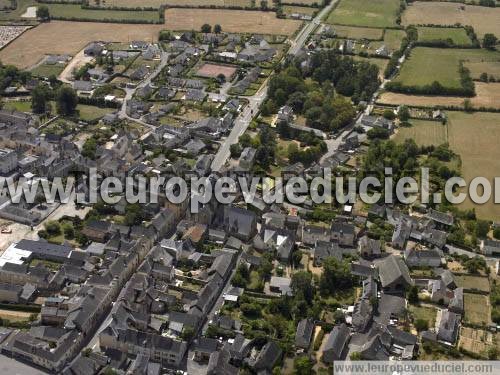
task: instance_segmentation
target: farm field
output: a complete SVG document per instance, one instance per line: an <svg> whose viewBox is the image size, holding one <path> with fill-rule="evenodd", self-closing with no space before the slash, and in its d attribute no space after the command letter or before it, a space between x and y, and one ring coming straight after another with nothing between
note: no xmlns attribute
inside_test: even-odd
<svg viewBox="0 0 500 375"><path fill-rule="evenodd" d="M496 35L500 35L500 8L493 8L478 6L464 5L451 2L423 2L417 1L407 7L402 16L402 25L406 26L411 24L418 25L453 25L457 23L473 26L476 33L481 37L486 33L492 33ZM465 6L465 10L461 10L461 6Z"/></svg>
<svg viewBox="0 0 500 375"><path fill-rule="evenodd" d="M282 7L284 13L287 15L294 14L292 13L303 14L312 16L319 10L316 8L310 7L294 6L290 6L286 5Z"/></svg>
<svg viewBox="0 0 500 375"><path fill-rule="evenodd" d="M464 307L465 313L464 317L466 321L472 324L485 325L489 324L491 320L490 318L491 310L489 298L488 296L475 294L464 293Z"/></svg>
<svg viewBox="0 0 500 375"><path fill-rule="evenodd" d="M448 28L426 27L418 27L418 41L423 42L428 42L451 39L455 45L460 46L469 46L473 43L463 28Z"/></svg>
<svg viewBox="0 0 500 375"><path fill-rule="evenodd" d="M126 7L135 8L139 7L148 8L160 8L161 5L195 6L208 6L229 7L234 6L247 7L251 7L251 0L106 0L105 2L97 0L92 0L91 3L96 6L109 7Z"/></svg>
<svg viewBox="0 0 500 375"><path fill-rule="evenodd" d="M418 47L413 49L409 57L402 67L399 74L394 80L394 82L399 82L406 86L420 86L429 85L436 81L445 87L454 88L461 88L459 69L459 64L461 60L469 62L488 61L500 62L500 52L495 52L479 49L443 49L423 47Z"/></svg>
<svg viewBox="0 0 500 375"><path fill-rule="evenodd" d="M384 92L376 102L382 104L396 105L405 104L411 106L420 106L433 108L439 106L446 106L463 107L465 97L441 96L423 96L402 94L398 93ZM477 108L483 107L490 108L500 109L500 83L491 83L475 82L476 97L469 98L472 105Z"/></svg>
<svg viewBox="0 0 500 375"><path fill-rule="evenodd" d="M406 32L402 30L390 29L386 29L384 35L384 43L388 49L393 51L398 50L400 49L401 43L403 39L406 36Z"/></svg>
<svg viewBox="0 0 500 375"><path fill-rule="evenodd" d="M89 9L82 9L80 4L45 4L48 6L51 16L56 17L62 17L70 19L72 18L77 19L89 19L99 21L107 19L112 20L138 20L146 22L159 22L159 11L142 11L138 12L134 11L103 10Z"/></svg>
<svg viewBox="0 0 500 375"><path fill-rule="evenodd" d="M448 118L448 141L453 151L460 155L462 163L462 174L466 181L469 181L475 177L479 176L483 176L492 181L495 177L500 175L500 149L498 146L498 139L500 139L500 114L490 113L478 113L468 114L461 112L447 112ZM474 203L467 199L459 206L464 209L468 209L475 208L476 214L479 218L486 219L496 219L500 218L500 207L494 204L492 200L482 205L472 204ZM481 290L489 291L489 287L486 277L476 281L468 283L470 288L478 288Z"/></svg>
<svg viewBox="0 0 500 375"><path fill-rule="evenodd" d="M419 145L425 146L430 145L438 146L447 142L447 130L445 125L438 121L422 120L411 119L410 122L413 126L409 127L399 127L394 137L395 142L403 143L405 139L412 139Z"/></svg>
<svg viewBox="0 0 500 375"><path fill-rule="evenodd" d="M482 73L487 72L489 76L493 76L496 80L500 80L500 61L492 61L488 62L468 62L464 64L470 71L473 79L479 79Z"/></svg>
<svg viewBox="0 0 500 375"><path fill-rule="evenodd" d="M285 19L278 19L274 12L251 11L237 10L203 9L192 9L173 8L165 10L165 15L166 27L171 30L199 30L202 25L206 23L213 25L220 24L223 30L230 32L254 33L281 35L291 35L299 28L302 22L300 21Z"/></svg>
<svg viewBox="0 0 500 375"><path fill-rule="evenodd" d="M396 20L400 5L399 0L341 0L340 3L328 17L326 22L333 24L337 24L357 26L376 27L382 28L396 26Z"/></svg>
<svg viewBox="0 0 500 375"><path fill-rule="evenodd" d="M317 0L286 0L281 3L283 4L298 4L310 6L317 4L321 4L321 1Z"/></svg>
<svg viewBox="0 0 500 375"><path fill-rule="evenodd" d="M342 38L355 39L359 39L378 40L382 39L384 33L383 29L361 27L357 27L341 25L333 25L338 37Z"/></svg>
<svg viewBox="0 0 500 375"><path fill-rule="evenodd" d="M127 42L133 39L142 40L157 41L159 30L163 29L163 25L139 25L84 22L53 21L49 23L44 23L26 32L6 47L0 51L0 60L7 64L12 64L22 68L26 68L32 66L42 59L46 54L65 54L74 55L81 50L89 43L96 40L102 40L120 42ZM58 42L54 43L54 36L58 35Z"/></svg>

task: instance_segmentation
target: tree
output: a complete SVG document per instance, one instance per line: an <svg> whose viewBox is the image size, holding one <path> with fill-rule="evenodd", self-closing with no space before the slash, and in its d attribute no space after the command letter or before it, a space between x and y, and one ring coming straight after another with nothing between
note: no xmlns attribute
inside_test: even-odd
<svg viewBox="0 0 500 375"><path fill-rule="evenodd" d="M388 109L383 111L383 117L389 120L394 120L396 116L393 110Z"/></svg>
<svg viewBox="0 0 500 375"><path fill-rule="evenodd" d="M488 33L484 35L483 42L483 47L489 49L494 49L497 43L498 39L494 34Z"/></svg>
<svg viewBox="0 0 500 375"><path fill-rule="evenodd" d="M304 271L299 271L292 275L291 287L295 294L302 293L306 301L310 304L312 301L314 294L314 288L312 284L312 274L308 272Z"/></svg>
<svg viewBox="0 0 500 375"><path fill-rule="evenodd" d="M74 238L75 234L75 230L73 224L70 222L66 222L61 226L64 233L66 239L71 240Z"/></svg>
<svg viewBox="0 0 500 375"><path fill-rule="evenodd" d="M57 236L61 234L61 227L59 223L55 221L50 221L45 224L45 230L48 234L50 236Z"/></svg>
<svg viewBox="0 0 500 375"><path fill-rule="evenodd" d="M464 110L467 112L473 112L474 109L471 101L469 100L471 99L465 99L463 103Z"/></svg>
<svg viewBox="0 0 500 375"><path fill-rule="evenodd" d="M398 116L401 121L404 122L409 120L410 118L410 112L407 106L401 106L398 112Z"/></svg>
<svg viewBox="0 0 500 375"><path fill-rule="evenodd" d="M230 147L230 154L232 158L238 158L241 154L242 150L240 145L237 142L236 144L232 144Z"/></svg>
<svg viewBox="0 0 500 375"><path fill-rule="evenodd" d="M43 21L50 20L50 15L49 8L45 5L40 5L42 6L38 6L36 12L36 17L41 20Z"/></svg>
<svg viewBox="0 0 500 375"><path fill-rule="evenodd" d="M477 220L475 227L475 232L476 236L480 238L484 238L486 237L488 233L490 228L490 224L488 221L482 220Z"/></svg>
<svg viewBox="0 0 500 375"><path fill-rule="evenodd" d="M220 24L215 24L214 27L214 33L219 34L222 32L222 28Z"/></svg>
<svg viewBox="0 0 500 375"><path fill-rule="evenodd" d="M313 363L309 357L307 356L299 356L301 357L296 357L294 361L294 375L311 375L314 373L313 370Z"/></svg>
<svg viewBox="0 0 500 375"><path fill-rule="evenodd" d="M78 103L78 98L76 92L71 87L63 86L57 90L56 97L56 106L58 114L65 116L73 115L75 111Z"/></svg>
<svg viewBox="0 0 500 375"><path fill-rule="evenodd" d="M427 330L429 328L429 324L427 320L421 319L417 319L414 324L417 331L420 332Z"/></svg>
<svg viewBox="0 0 500 375"><path fill-rule="evenodd" d="M418 287L416 286L411 286L408 293L408 302L414 304L418 303L419 299L418 294Z"/></svg>
<svg viewBox="0 0 500 375"><path fill-rule="evenodd" d="M222 74L218 74L217 77L217 81L222 84L226 82L226 77L225 75L221 73Z"/></svg>
<svg viewBox="0 0 500 375"><path fill-rule="evenodd" d="M184 327L181 334L181 338L185 341L189 342L194 336L195 334L195 332L193 328L189 326L185 326L187 327Z"/></svg>
<svg viewBox="0 0 500 375"><path fill-rule="evenodd" d="M333 257L327 257L323 263L323 273L320 278L319 287L322 294L327 295L331 294L338 290L351 288L353 284L353 277L350 268L350 264L345 261L340 261Z"/></svg>
<svg viewBox="0 0 500 375"><path fill-rule="evenodd" d="M46 85L38 84L33 90L31 95L32 97L32 105L31 105L33 112L37 114L41 114L46 113L48 108L47 104L49 97L49 91Z"/></svg>
<svg viewBox="0 0 500 375"><path fill-rule="evenodd" d="M352 352L350 356L350 359L353 361L358 361L362 359L361 354L358 352Z"/></svg>
<svg viewBox="0 0 500 375"><path fill-rule="evenodd" d="M204 33L211 33L212 29L211 25L207 24L203 24L201 27L201 32Z"/></svg>
<svg viewBox="0 0 500 375"><path fill-rule="evenodd" d="M494 229L493 233L493 237L496 239L500 239L500 227L498 227Z"/></svg>

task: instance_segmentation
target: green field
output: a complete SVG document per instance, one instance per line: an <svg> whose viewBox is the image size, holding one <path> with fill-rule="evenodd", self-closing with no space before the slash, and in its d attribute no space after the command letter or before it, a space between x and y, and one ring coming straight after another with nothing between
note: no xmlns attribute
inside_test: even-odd
<svg viewBox="0 0 500 375"><path fill-rule="evenodd" d="M80 4L46 4L49 8L51 16L60 18L73 19L85 19L98 21L109 20L126 20L143 21L148 23L151 22L159 22L159 11L129 11L107 10L82 9Z"/></svg>
<svg viewBox="0 0 500 375"><path fill-rule="evenodd" d="M34 76L43 77L49 77L52 75L58 76L64 69L64 66L59 64L49 65L51 64L42 64L31 70L31 72Z"/></svg>
<svg viewBox="0 0 500 375"><path fill-rule="evenodd" d="M374 27L383 28L397 26L396 21L400 6L400 0L340 0L340 3L328 17L326 23L357 26Z"/></svg>
<svg viewBox="0 0 500 375"><path fill-rule="evenodd" d="M16 20L21 18L21 15L23 15L28 7L36 5L36 4L34 0L17 0L17 8L14 10L4 11L0 11L0 20Z"/></svg>
<svg viewBox="0 0 500 375"><path fill-rule="evenodd" d="M418 41L423 42L433 42L442 40L446 40L450 39L454 45L459 46L469 46L473 44L466 32L464 28L447 28L425 27L418 27Z"/></svg>
<svg viewBox="0 0 500 375"><path fill-rule="evenodd" d="M107 114L111 113L115 111L114 109L106 108L101 108L87 105L79 104L77 107L77 111L79 111L79 116L81 120L86 121L93 121L99 119L103 117Z"/></svg>
<svg viewBox="0 0 500 375"><path fill-rule="evenodd" d="M419 145L424 146L433 145L437 146L447 142L447 130L445 125L438 121L432 121L411 119L410 122L412 126L410 127L399 127L394 138L396 142L404 142L405 139L413 139Z"/></svg>
<svg viewBox="0 0 500 375"><path fill-rule="evenodd" d="M409 310L413 317L415 321L420 319L423 320L427 321L429 325L429 328L433 328L435 325L437 310L433 308L421 306L409 305Z"/></svg>
<svg viewBox="0 0 500 375"><path fill-rule="evenodd" d="M383 36L383 30L375 28L358 27L339 25L333 25L337 36L341 38L354 39L381 40Z"/></svg>
<svg viewBox="0 0 500 375"><path fill-rule="evenodd" d="M461 84L459 70L460 61L472 62L489 61L500 61L500 52L494 52L482 49L443 49L423 47L418 47L413 49L410 56L403 65L399 74L393 81L402 83L405 86L419 86L430 85L435 81L439 82L442 86L450 88L462 88Z"/></svg>
<svg viewBox="0 0 500 375"><path fill-rule="evenodd" d="M13 110L21 112L30 112L31 110L31 100L27 100L29 101L7 101L3 103L3 108L9 110Z"/></svg>
<svg viewBox="0 0 500 375"><path fill-rule="evenodd" d="M458 287L462 287L466 290L475 290L483 292L490 292L490 288L489 281L487 277L483 277L470 275L455 275L455 280Z"/></svg>
<svg viewBox="0 0 500 375"><path fill-rule="evenodd" d="M490 323L490 314L491 316L489 297L484 295L464 293L464 305L465 315L464 317L465 321L472 324L487 325Z"/></svg>
<svg viewBox="0 0 500 375"><path fill-rule="evenodd" d="M394 51L399 50L403 39L406 35L406 32L402 30L390 29L386 29L384 35L384 43L389 50Z"/></svg>

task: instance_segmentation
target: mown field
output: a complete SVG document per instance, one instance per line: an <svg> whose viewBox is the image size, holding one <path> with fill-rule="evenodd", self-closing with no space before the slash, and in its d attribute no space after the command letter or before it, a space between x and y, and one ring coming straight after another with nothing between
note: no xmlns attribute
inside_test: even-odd
<svg viewBox="0 0 500 375"><path fill-rule="evenodd" d="M51 16L65 18L69 19L73 18L88 19L99 21L106 20L138 20L148 22L159 22L159 11L128 11L108 10L84 9L78 4L45 4L48 6Z"/></svg>
<svg viewBox="0 0 500 375"><path fill-rule="evenodd" d="M288 6L286 5L282 7L282 9L284 14L289 15L296 13L301 14L313 16L318 10L317 8L300 6Z"/></svg>
<svg viewBox="0 0 500 375"><path fill-rule="evenodd" d="M302 23L301 21L286 19L278 19L274 12L234 10L206 9L192 9L170 8L165 11L165 17L166 27L171 30L199 30L203 24L207 23L212 25L216 24L220 24L223 30L230 32L255 33L281 35L291 35L299 28Z"/></svg>
<svg viewBox="0 0 500 375"><path fill-rule="evenodd" d="M413 139L419 145L426 145L424 146L433 145L437 146L447 142L447 130L445 125L438 121L432 121L411 119L410 122L412 126L410 127L399 127L394 137L394 141L403 143L405 139Z"/></svg>
<svg viewBox="0 0 500 375"><path fill-rule="evenodd" d="M376 28L357 27L341 25L334 25L334 28L337 34L337 36L341 38L354 39L381 40L385 30Z"/></svg>
<svg viewBox="0 0 500 375"><path fill-rule="evenodd" d="M396 26L396 20L400 5L400 0L340 0L340 3L328 17L326 22L333 24L339 24L356 26L377 27L382 28Z"/></svg>
<svg viewBox="0 0 500 375"><path fill-rule="evenodd" d="M394 140L401 141L407 138L414 138L419 145L434 144L448 142L452 150L460 156L461 162L461 174L467 182L478 176L485 177L491 181L500 174L500 148L497 143L500 138L500 113L477 113L468 114L464 112L446 111L448 121L446 127L440 128L439 122L435 123L435 129L429 121L410 121L414 126L410 128L399 128ZM491 201L482 205L478 205L467 199L458 207L465 209L474 208L478 217L483 219L498 220L500 216L500 207ZM483 292L490 292L489 280L485 277L467 276L456 276L457 285L469 289L476 289ZM447 134L440 130L445 128Z"/></svg>
<svg viewBox="0 0 500 375"><path fill-rule="evenodd" d="M74 55L92 41L101 40L120 42L128 42L132 40L141 40L156 41L160 30L164 29L164 25L139 25L84 22L51 21L50 23L44 23L26 32L5 48L0 51L0 59L3 63L16 65L21 68L31 67L42 59L46 54L65 54Z"/></svg>
<svg viewBox="0 0 500 375"><path fill-rule="evenodd" d="M406 35L406 32L402 30L390 29L386 29L384 35L384 39L383 41L387 48L392 51L399 50L403 39Z"/></svg>
<svg viewBox="0 0 500 375"><path fill-rule="evenodd" d="M384 92L376 102L382 104L399 105L404 104L412 106L420 106L432 108L439 106L445 106L463 107L465 98L464 97L448 96L409 95L390 92ZM483 107L490 108L500 109L500 83L490 83L476 82L475 85L476 96L469 99L472 105L477 108Z"/></svg>
<svg viewBox="0 0 500 375"><path fill-rule="evenodd" d="M426 27L418 27L418 41L423 42L430 42L450 39L457 46L469 46L473 43L463 28L448 28Z"/></svg>
<svg viewBox="0 0 500 375"><path fill-rule="evenodd" d="M480 176L485 177L492 181L495 177L500 176L500 147L497 146L500 139L500 114L494 113L477 113L469 114L462 112L448 112L448 141L451 147L456 153L460 155L462 162L462 174L466 181L469 181L476 177ZM478 205L467 199L460 207L469 209L474 208L478 217L486 219L498 220L500 217L500 209L499 205L494 204L492 200L482 205ZM483 290L489 289L484 281L481 285L476 282L471 282L470 286Z"/></svg>
<svg viewBox="0 0 500 375"><path fill-rule="evenodd" d="M490 316L491 314L491 308L489 298L488 296L475 294L464 293L464 299L465 321L472 324L483 325L485 326L489 324L491 320Z"/></svg>
<svg viewBox="0 0 500 375"><path fill-rule="evenodd" d="M481 61L477 62L466 62L465 65L470 71L473 78L478 79L480 78L481 74L486 72L489 76L493 76L496 80L500 80L500 61Z"/></svg>
<svg viewBox="0 0 500 375"><path fill-rule="evenodd" d="M486 33L492 33L500 37L500 7L492 8L479 6L465 5L465 10L461 10L461 5L453 2L422 2L418 1L409 5L402 16L402 24L406 26L411 24L418 25L451 25L460 24L473 26L478 35L482 36Z"/></svg>
<svg viewBox="0 0 500 375"><path fill-rule="evenodd" d="M443 49L423 47L417 47L412 50L410 57L406 60L394 82L399 82L405 86L419 86L430 85L435 81L439 82L442 86L450 88L461 88L459 69L459 64L461 60L469 62L487 61L491 61L495 62L500 61L500 52L496 52L480 49Z"/></svg>

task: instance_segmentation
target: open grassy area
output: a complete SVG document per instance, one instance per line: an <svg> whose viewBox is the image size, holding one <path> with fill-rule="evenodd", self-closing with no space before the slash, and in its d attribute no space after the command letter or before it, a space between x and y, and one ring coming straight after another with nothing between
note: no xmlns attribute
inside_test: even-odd
<svg viewBox="0 0 500 375"><path fill-rule="evenodd" d="M213 25L220 24L223 30L228 32L255 33L281 35L291 35L299 28L302 23L301 21L286 19L279 19L274 12L234 10L206 9L192 9L170 8L165 11L165 17L166 27L171 30L199 30L203 24L207 23Z"/></svg>
<svg viewBox="0 0 500 375"><path fill-rule="evenodd" d="M437 312L436 309L428 307L421 306L409 305L409 310L415 320L419 320L419 319L427 321L429 323L429 327L431 328L435 326Z"/></svg>
<svg viewBox="0 0 500 375"><path fill-rule="evenodd" d="M476 62L468 62L464 64L470 71L473 79L479 79L482 73L486 73L490 76L494 77L497 81L500 80L500 61L480 61Z"/></svg>
<svg viewBox="0 0 500 375"><path fill-rule="evenodd" d="M454 45L461 46L470 46L472 43L464 28L448 28L426 27L418 27L418 41L425 42L430 42L450 39Z"/></svg>
<svg viewBox="0 0 500 375"><path fill-rule="evenodd" d="M478 176L483 176L493 181L494 177L500 176L500 149L498 146L498 139L500 139L500 114L492 113L478 113L468 114L460 112L448 112L448 138L451 148L460 155L462 162L462 174L467 182ZM498 220L500 217L500 207L491 200L485 204L481 205L477 205L467 199L460 207L463 208L475 208L476 214L479 218ZM474 287L480 287L485 290L489 290L489 285L486 286L487 280L483 278L482 284L478 285L475 281L469 286Z"/></svg>
<svg viewBox="0 0 500 375"><path fill-rule="evenodd" d="M290 6L286 5L282 7L284 14L288 15L295 14L293 13L308 15L312 16L319 10L316 8L311 7L295 6Z"/></svg>
<svg viewBox="0 0 500 375"><path fill-rule="evenodd" d="M346 25L376 27L382 28L396 26L396 20L400 5L400 0L341 0L339 5L335 9L327 18L327 22L332 24L336 23Z"/></svg>
<svg viewBox="0 0 500 375"><path fill-rule="evenodd" d="M416 1L408 6L402 17L402 24L406 26L411 24L416 25L454 25L458 23L473 26L475 31L480 37L487 33L492 33L500 37L500 7L494 8L487 7L466 5L463 11L459 5L454 2L426 2Z"/></svg>
<svg viewBox="0 0 500 375"><path fill-rule="evenodd" d="M491 320L490 316L491 312L491 308L489 298L490 297L482 295L474 294L464 293L464 307L465 313L464 318L466 322L473 324L484 325L488 325Z"/></svg>
<svg viewBox="0 0 500 375"><path fill-rule="evenodd" d="M111 113L116 110L108 108L101 108L87 105L79 104L77 107L77 111L79 111L79 117L84 121L93 121L101 118L107 114Z"/></svg>
<svg viewBox="0 0 500 375"><path fill-rule="evenodd" d="M376 103L398 105L405 104L411 106L419 106L433 108L439 106L451 106L463 108L464 104L464 97L411 95L390 92L386 92L381 95ZM475 108L482 108L480 107L500 109L500 83L488 83L476 82L475 85L476 96L469 99L471 103Z"/></svg>
<svg viewBox="0 0 500 375"><path fill-rule="evenodd" d="M472 62L485 61L500 61L500 52L495 52L479 49L443 49L422 47L418 47L413 49L410 56L403 65L399 74L394 80L394 82L399 82L406 86L419 86L430 85L435 81L439 82L442 86L450 88L461 88L459 69L459 65L460 61Z"/></svg>
<svg viewBox="0 0 500 375"><path fill-rule="evenodd" d="M0 11L0 20L16 20L21 19L21 17L26 11L28 7L36 5L36 4L35 0L17 0L17 8L13 10L4 11Z"/></svg>
<svg viewBox="0 0 500 375"><path fill-rule="evenodd" d="M483 277L470 275L455 275L456 283L458 287L462 287L467 290L477 290L483 292L490 292L490 287L489 282L487 277Z"/></svg>
<svg viewBox="0 0 500 375"><path fill-rule="evenodd" d="M384 30L375 28L359 27L340 25L333 25L337 36L341 38L354 39L379 40L383 38Z"/></svg>
<svg viewBox="0 0 500 375"><path fill-rule="evenodd" d="M410 127L399 127L394 138L397 142L402 142L406 139L413 139L419 145L439 145L447 142L447 132L446 125L442 125L442 123L437 121L417 120L413 119L409 122L413 125Z"/></svg>
<svg viewBox="0 0 500 375"><path fill-rule="evenodd" d="M105 9L101 10L91 9L82 9L80 4L46 4L49 8L51 16L56 17L61 17L69 19L88 19L97 21L108 20L138 20L146 22L155 22L159 21L159 11L127 11L109 10Z"/></svg>
<svg viewBox="0 0 500 375"><path fill-rule="evenodd" d="M42 64L31 70L31 72L34 76L43 77L50 77L51 75L55 75L56 77L60 75L64 69L64 65L56 64L51 65L49 64Z"/></svg>
<svg viewBox="0 0 500 375"><path fill-rule="evenodd" d="M384 43L388 49L392 51L399 50L403 39L406 35L406 32L402 30L390 29L386 29L384 35L384 40L383 38Z"/></svg>
<svg viewBox="0 0 500 375"><path fill-rule="evenodd" d="M29 100L27 101L5 101L3 104L3 108L9 110L13 110L21 112L30 112L31 110L31 101Z"/></svg>

